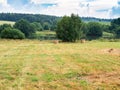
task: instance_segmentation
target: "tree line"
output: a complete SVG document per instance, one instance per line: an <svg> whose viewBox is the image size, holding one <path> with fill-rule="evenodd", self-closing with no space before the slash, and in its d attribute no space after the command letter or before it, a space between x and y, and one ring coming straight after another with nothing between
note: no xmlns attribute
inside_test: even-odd
<svg viewBox="0 0 120 90"><path fill-rule="evenodd" d="M59 21L59 17L47 15L35 14L26 14L12 13L0 13L0 20L11 21L15 21L16 22L22 19L24 19L30 22L31 23L36 22L40 24L41 24L41 30L54 30L56 26L57 22L58 19Z"/></svg>
<svg viewBox="0 0 120 90"><path fill-rule="evenodd" d="M106 32L114 34L115 37L113 38L120 38L120 18L116 19L115 18L112 22L111 20L111 25L109 26L110 25L101 24L97 22L93 22L85 23L80 19L78 15L76 15L72 14L69 18L69 16L64 16L60 22L58 22L56 33L57 33L57 37L63 41L68 42L74 42L83 38L86 39L90 40L97 39L103 36L103 32Z"/></svg>
<svg viewBox="0 0 120 90"><path fill-rule="evenodd" d="M90 22L86 23L83 21L82 20L78 15L72 14L70 15L72 16L65 16L63 17L59 20L58 21L55 25L57 25L54 28L56 32L57 38L65 42L74 42L80 39L84 39L83 38L90 40L95 39L97 39L103 36L103 32L106 32L111 33L115 35L115 38L120 38L120 18L112 20L110 25L101 24L97 22ZM7 24L4 24L0 26L0 34L1 38L16 39L22 39L27 38L32 39L30 38L35 38L36 34L35 36L36 31L40 31L44 29L43 28L41 24L42 23L36 22L31 22L27 20L23 19L19 19L21 20L16 21L15 25L12 26ZM44 27L47 28L47 25Z"/></svg>
<svg viewBox="0 0 120 90"><path fill-rule="evenodd" d="M41 30L55 30L57 25L57 22L63 18L61 17L47 15L37 14L27 14L13 13L0 13L0 20L13 21L17 22L18 21L21 19L24 19L30 22L31 23L36 22L40 24L41 24ZM82 21L89 22L111 22L111 19L102 19L91 17L80 17Z"/></svg>

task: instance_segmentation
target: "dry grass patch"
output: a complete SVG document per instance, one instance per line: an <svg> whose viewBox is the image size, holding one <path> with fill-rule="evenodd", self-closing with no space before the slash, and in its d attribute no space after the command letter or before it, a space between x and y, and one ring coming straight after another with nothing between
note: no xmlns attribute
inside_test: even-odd
<svg viewBox="0 0 120 90"><path fill-rule="evenodd" d="M96 90L103 89L108 90L111 88L116 88L119 90L120 86L119 85L119 78L120 73L118 72L120 69L120 57L117 55L112 55L109 53L103 53L102 50L109 49L113 48L114 49L111 53L115 52L120 49L120 43L118 42L100 42L96 41L88 42L83 44L79 43L61 43L57 44L51 43L51 41L23 40L1 40L0 43L0 90Z"/></svg>

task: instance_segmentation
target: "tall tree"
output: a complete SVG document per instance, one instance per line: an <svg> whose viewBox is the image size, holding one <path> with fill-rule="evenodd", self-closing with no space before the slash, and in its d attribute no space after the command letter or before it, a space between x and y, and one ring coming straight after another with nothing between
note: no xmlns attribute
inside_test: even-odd
<svg viewBox="0 0 120 90"><path fill-rule="evenodd" d="M75 41L80 39L83 33L81 29L81 24L82 22L78 15L76 15L72 14L71 17L65 16L64 16L60 22L58 22L56 33L58 38L62 40L62 41L69 42L75 42Z"/></svg>

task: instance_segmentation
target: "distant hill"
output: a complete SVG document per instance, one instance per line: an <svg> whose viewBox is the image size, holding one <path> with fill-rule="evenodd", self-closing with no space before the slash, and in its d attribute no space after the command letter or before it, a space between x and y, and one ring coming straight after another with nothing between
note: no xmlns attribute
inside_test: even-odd
<svg viewBox="0 0 120 90"><path fill-rule="evenodd" d="M15 21L17 21L21 19L25 19L31 22L37 21L38 22L47 22L51 23L51 21L55 21L61 18L61 17L47 15L37 14L26 14L12 13L0 13L0 20ZM112 19L103 19L91 17L82 17L80 18L84 21L91 22L89 21L98 22L103 22L101 21L106 22L111 22Z"/></svg>
<svg viewBox="0 0 120 90"><path fill-rule="evenodd" d="M15 22L21 19L25 19L29 21L30 22L37 22L41 23L41 24L43 27L46 22L48 26L49 25L50 28L52 28L56 27L57 22L59 18L59 17L47 15L35 14L25 14L11 13L0 13L0 20L9 21L14 21Z"/></svg>
<svg viewBox="0 0 120 90"><path fill-rule="evenodd" d="M86 22L110 22L114 19L103 19L91 17L81 17L82 20Z"/></svg>
<svg viewBox="0 0 120 90"><path fill-rule="evenodd" d="M34 14L25 14L11 13L0 13L0 20L11 21L15 21L15 22L21 19L25 19L29 21L30 22L38 22L42 23L47 22L50 24L55 24L57 19L58 19L58 17L46 15Z"/></svg>
<svg viewBox="0 0 120 90"><path fill-rule="evenodd" d="M29 21L30 22L37 22L41 23L41 24L43 27L46 22L52 30L53 29L56 27L57 23L62 17L52 16L48 15L36 14L28 14L14 13L0 13L0 20L6 21L10 21L15 22L21 19L25 19ZM103 24L109 25L112 20L113 19L103 19L91 17L79 17L83 20L81 21L88 22L99 22Z"/></svg>

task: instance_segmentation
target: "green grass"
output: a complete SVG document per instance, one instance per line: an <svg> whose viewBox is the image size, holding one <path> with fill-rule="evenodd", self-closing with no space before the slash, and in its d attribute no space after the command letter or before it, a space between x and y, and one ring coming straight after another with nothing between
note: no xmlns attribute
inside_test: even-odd
<svg viewBox="0 0 120 90"><path fill-rule="evenodd" d="M108 25L112 24L109 22L98 22L101 24Z"/></svg>
<svg viewBox="0 0 120 90"><path fill-rule="evenodd" d="M57 34L53 31L45 30L44 31L40 31L36 32L37 34L45 36L45 35L54 34L52 35Z"/></svg>
<svg viewBox="0 0 120 90"><path fill-rule="evenodd" d="M103 32L103 38L107 38L105 39L109 38L107 39L111 38L114 38L115 37L114 34L106 32Z"/></svg>
<svg viewBox="0 0 120 90"><path fill-rule="evenodd" d="M37 39L44 40L49 40L57 38L56 37L56 33L53 31L45 30L43 31L38 31L36 32L37 38Z"/></svg>
<svg viewBox="0 0 120 90"><path fill-rule="evenodd" d="M112 23L108 22L99 21L98 23L105 25L110 25ZM85 23L89 23L91 21L85 21ZM93 20L93 22L94 22L94 21Z"/></svg>
<svg viewBox="0 0 120 90"><path fill-rule="evenodd" d="M0 25L7 24L9 24L14 25L15 23L16 22L8 21L1 21L0 19Z"/></svg>
<svg viewBox="0 0 120 90"><path fill-rule="evenodd" d="M0 90L43 90L41 89L50 90L84 90L115 90L113 89L119 90L120 88L119 81L120 83L120 71L119 73L120 67L120 54L119 56L120 50L120 42L110 42L90 41L83 44L81 43L63 43L55 44L50 41L28 40L0 40ZM119 51L116 53L109 53L105 50L112 48Z"/></svg>

